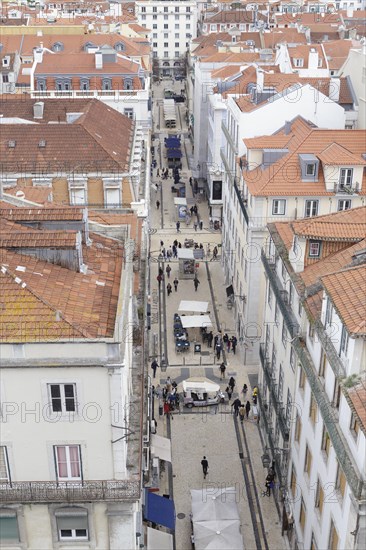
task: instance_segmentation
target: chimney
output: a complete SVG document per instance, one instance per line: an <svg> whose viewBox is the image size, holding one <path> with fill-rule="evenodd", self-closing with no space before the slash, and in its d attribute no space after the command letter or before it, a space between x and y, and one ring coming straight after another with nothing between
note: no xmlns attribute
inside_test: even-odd
<svg viewBox="0 0 366 550"><path fill-rule="evenodd" d="M259 94L263 92L264 86L264 70L258 67L256 69L256 77L257 91Z"/></svg>
<svg viewBox="0 0 366 550"><path fill-rule="evenodd" d="M330 78L329 91L329 99L337 103L339 102L340 90L340 79L338 78Z"/></svg>
<svg viewBox="0 0 366 550"><path fill-rule="evenodd" d="M43 48L39 47L38 47L34 50L34 61L37 63L42 63L43 59Z"/></svg>
<svg viewBox="0 0 366 550"><path fill-rule="evenodd" d="M44 113L44 102L41 101L39 102L34 103L33 108L33 115L34 119L43 119Z"/></svg>
<svg viewBox="0 0 366 550"><path fill-rule="evenodd" d="M308 68L311 69L318 69L319 63L319 56L318 51L314 48L310 48L308 62Z"/></svg>
<svg viewBox="0 0 366 550"><path fill-rule="evenodd" d="M347 18L353 18L353 7L347 7L346 14L347 14Z"/></svg>
<svg viewBox="0 0 366 550"><path fill-rule="evenodd" d="M285 125L284 129L285 135L289 135L291 131L292 126L292 122L290 121L285 121Z"/></svg>
<svg viewBox="0 0 366 550"><path fill-rule="evenodd" d="M99 52L95 52L95 68L98 69L102 69L103 67L103 56L102 52L97 51Z"/></svg>

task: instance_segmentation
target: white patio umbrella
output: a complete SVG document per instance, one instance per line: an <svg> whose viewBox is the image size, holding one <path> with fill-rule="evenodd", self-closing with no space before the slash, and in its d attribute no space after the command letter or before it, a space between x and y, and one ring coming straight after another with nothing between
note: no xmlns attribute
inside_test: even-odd
<svg viewBox="0 0 366 550"><path fill-rule="evenodd" d="M195 546L196 550L243 550L243 541L240 532L240 520L236 520L228 520L193 522L194 538Z"/></svg>

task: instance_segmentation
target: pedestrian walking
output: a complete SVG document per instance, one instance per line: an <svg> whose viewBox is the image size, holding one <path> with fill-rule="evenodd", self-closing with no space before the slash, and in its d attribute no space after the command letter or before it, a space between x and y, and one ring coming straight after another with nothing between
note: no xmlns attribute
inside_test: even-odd
<svg viewBox="0 0 366 550"><path fill-rule="evenodd" d="M208 347L212 348L213 334L211 330L209 334L208 332L207 339L207 341Z"/></svg>
<svg viewBox="0 0 366 550"><path fill-rule="evenodd" d="M231 339L228 339L227 344L227 352L230 353L231 345L232 341L231 343Z"/></svg>
<svg viewBox="0 0 366 550"><path fill-rule="evenodd" d="M157 279L159 287L159 289L162 281L162 276L160 273L157 277Z"/></svg>
<svg viewBox="0 0 366 550"><path fill-rule="evenodd" d="M170 278L171 270L171 268L169 264L168 264L166 268L166 272L168 279Z"/></svg>
<svg viewBox="0 0 366 550"><path fill-rule="evenodd" d="M222 362L219 368L220 370L221 379L224 379L225 377L226 366L224 362Z"/></svg>
<svg viewBox="0 0 366 550"><path fill-rule="evenodd" d="M214 347L215 349L218 342L219 336L219 335L215 335L214 340Z"/></svg>
<svg viewBox="0 0 366 550"><path fill-rule="evenodd" d="M192 188L193 182L192 177L190 177L189 180L190 185Z"/></svg>
<svg viewBox="0 0 366 550"><path fill-rule="evenodd" d="M180 232L180 223L178 220L176 223L176 229L179 234Z"/></svg>
<svg viewBox="0 0 366 550"><path fill-rule="evenodd" d="M160 177L160 172L158 167L157 172L157 177Z"/></svg>
<svg viewBox="0 0 366 550"><path fill-rule="evenodd" d="M182 247L182 246L181 242L178 242L178 248L181 249Z"/></svg>
<svg viewBox="0 0 366 550"><path fill-rule="evenodd" d="M158 211L160 207L160 202L158 199L156 202L156 207Z"/></svg>
<svg viewBox="0 0 366 550"><path fill-rule="evenodd" d="M168 283L167 286L167 292L168 298L172 292L172 287L170 283Z"/></svg>
<svg viewBox="0 0 366 550"><path fill-rule="evenodd" d="M239 398L236 398L232 404L231 407L235 408L234 409L234 413L236 417L239 415L239 410L241 406L241 402Z"/></svg>
<svg viewBox="0 0 366 550"><path fill-rule="evenodd" d="M214 260L217 259L218 249L216 245L213 250L213 258Z"/></svg>
<svg viewBox="0 0 366 550"><path fill-rule="evenodd" d="M243 387L242 392L245 399L248 391L248 388L247 384L244 384Z"/></svg>
<svg viewBox="0 0 366 550"><path fill-rule="evenodd" d="M224 344L226 344L226 346L229 339L228 335L226 332L223 336L222 341L223 339Z"/></svg>
<svg viewBox="0 0 366 550"><path fill-rule="evenodd" d="M236 336L232 336L231 340L231 344L232 350L235 356L236 353L237 341L237 340Z"/></svg>
<svg viewBox="0 0 366 550"><path fill-rule="evenodd" d="M239 409L239 414L240 422L243 423L245 416L246 413L245 408L243 404L241 404L241 407Z"/></svg>
<svg viewBox="0 0 366 550"><path fill-rule="evenodd" d="M194 282L195 291L197 292L198 286L200 283L200 282L197 277L195 277L193 282Z"/></svg>
<svg viewBox="0 0 366 550"><path fill-rule="evenodd" d="M156 375L156 371L159 366L155 358L151 364L151 367L153 371L153 377L154 379Z"/></svg>
<svg viewBox="0 0 366 550"><path fill-rule="evenodd" d="M177 292L178 286L179 281L178 280L176 277L173 282L174 287L175 291L176 292Z"/></svg>
<svg viewBox="0 0 366 550"><path fill-rule="evenodd" d="M203 222L202 219L199 223L200 230L203 230Z"/></svg>
<svg viewBox="0 0 366 550"><path fill-rule="evenodd" d="M194 230L197 231L197 229L198 225L196 221L195 221L193 225L194 225Z"/></svg>
<svg viewBox="0 0 366 550"><path fill-rule="evenodd" d="M231 387L232 386L227 386L226 391L226 392L228 396L229 402L231 399L233 391Z"/></svg>
<svg viewBox="0 0 366 550"><path fill-rule="evenodd" d="M236 384L235 380L232 376L231 378L230 376L229 385L232 389L234 392L234 388Z"/></svg>
<svg viewBox="0 0 366 550"><path fill-rule="evenodd" d="M220 360L222 348L221 344L218 342L216 345L215 349L216 353L217 360Z"/></svg>
<svg viewBox="0 0 366 550"><path fill-rule="evenodd" d="M202 458L201 462L203 473L204 479L206 479L207 473L208 475L209 467L208 462L206 456L203 456L203 460Z"/></svg>
<svg viewBox="0 0 366 550"><path fill-rule="evenodd" d="M246 417L248 420L249 416L249 415L251 408L250 402L247 400L245 407L246 411Z"/></svg>

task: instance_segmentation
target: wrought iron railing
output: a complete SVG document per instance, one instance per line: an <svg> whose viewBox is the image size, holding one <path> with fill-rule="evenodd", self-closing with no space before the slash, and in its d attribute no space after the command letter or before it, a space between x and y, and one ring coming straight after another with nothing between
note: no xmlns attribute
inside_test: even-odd
<svg viewBox="0 0 366 550"><path fill-rule="evenodd" d="M272 400L274 405L274 409L276 414L279 427L284 441L288 441L289 437L289 430L284 411L284 408L281 401L278 399L277 386L271 369L270 362L266 357L265 352L264 345L260 344L259 354L267 386L271 394Z"/></svg>
<svg viewBox="0 0 366 550"><path fill-rule="evenodd" d="M320 319L318 319L314 324L315 331L318 338L326 355L330 365L336 377L340 377L341 378L346 376L346 370L342 361L337 352L331 339L327 333Z"/></svg>
<svg viewBox="0 0 366 550"><path fill-rule="evenodd" d="M0 483L0 501L8 503L22 502L24 503L31 502L73 502L71 503L90 501L137 501L140 497L140 481L127 481L111 480L101 481L97 481L64 482L48 481L28 481L5 483Z"/></svg>
<svg viewBox="0 0 366 550"><path fill-rule="evenodd" d="M272 288L275 295L286 325L287 330L292 338L299 334L299 325L293 312L290 304L286 303L284 290L276 273L276 269L274 264L270 262L266 255L264 250L262 250L261 255L262 262L267 276L270 282Z"/></svg>
<svg viewBox="0 0 366 550"><path fill-rule="evenodd" d="M232 171L230 168L226 155L224 151L224 147L221 147L220 150L220 155L223 162L225 168L225 172L227 175L229 179L231 184L233 184L234 178Z"/></svg>
<svg viewBox="0 0 366 550"><path fill-rule="evenodd" d="M313 394L317 402L321 415L340 464L349 485L355 497L360 498L364 483L362 478L346 440L341 430L334 410L330 402L323 385L318 375L311 357L304 343L298 337L293 340L292 344L299 360L308 380Z"/></svg>
<svg viewBox="0 0 366 550"><path fill-rule="evenodd" d="M222 129L224 134L226 138L230 144L233 150L235 155L237 155L237 148L235 142L230 133L224 121L222 121L221 125L221 129Z"/></svg>
<svg viewBox="0 0 366 550"><path fill-rule="evenodd" d="M249 224L249 217L245 203L237 184L236 180L234 178L234 181L233 186L237 196L239 204L243 213L244 218L248 226Z"/></svg>

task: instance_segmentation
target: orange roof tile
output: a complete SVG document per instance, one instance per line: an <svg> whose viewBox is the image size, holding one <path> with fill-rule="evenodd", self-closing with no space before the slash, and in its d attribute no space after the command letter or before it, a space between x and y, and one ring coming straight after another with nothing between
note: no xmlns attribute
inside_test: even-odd
<svg viewBox="0 0 366 550"><path fill-rule="evenodd" d="M15 207L2 201L0 205L0 218L4 218L8 220L17 222L28 221L82 221L84 218L84 208L70 206L61 208L55 207L44 208L24 207Z"/></svg>
<svg viewBox="0 0 366 550"><path fill-rule="evenodd" d="M366 165L366 160L359 155L355 155L337 143L333 143L328 146L319 154L317 154L318 158L326 165Z"/></svg>
<svg viewBox="0 0 366 550"><path fill-rule="evenodd" d="M366 238L366 207L362 206L357 208L316 217L308 218L292 222L291 225L295 234L299 236L311 238L317 238L323 240L334 240L338 241L342 240L349 241L358 241Z"/></svg>
<svg viewBox="0 0 366 550"><path fill-rule="evenodd" d="M361 429L366 436L366 374L363 372L360 378L352 388L346 388L343 384L343 391L345 394L347 399L350 404L352 412L360 424Z"/></svg>
<svg viewBox="0 0 366 550"><path fill-rule="evenodd" d="M322 283L328 295L331 299L334 307L350 335L359 336L366 336L366 265L362 265L345 269L339 272L327 275L321 278Z"/></svg>

